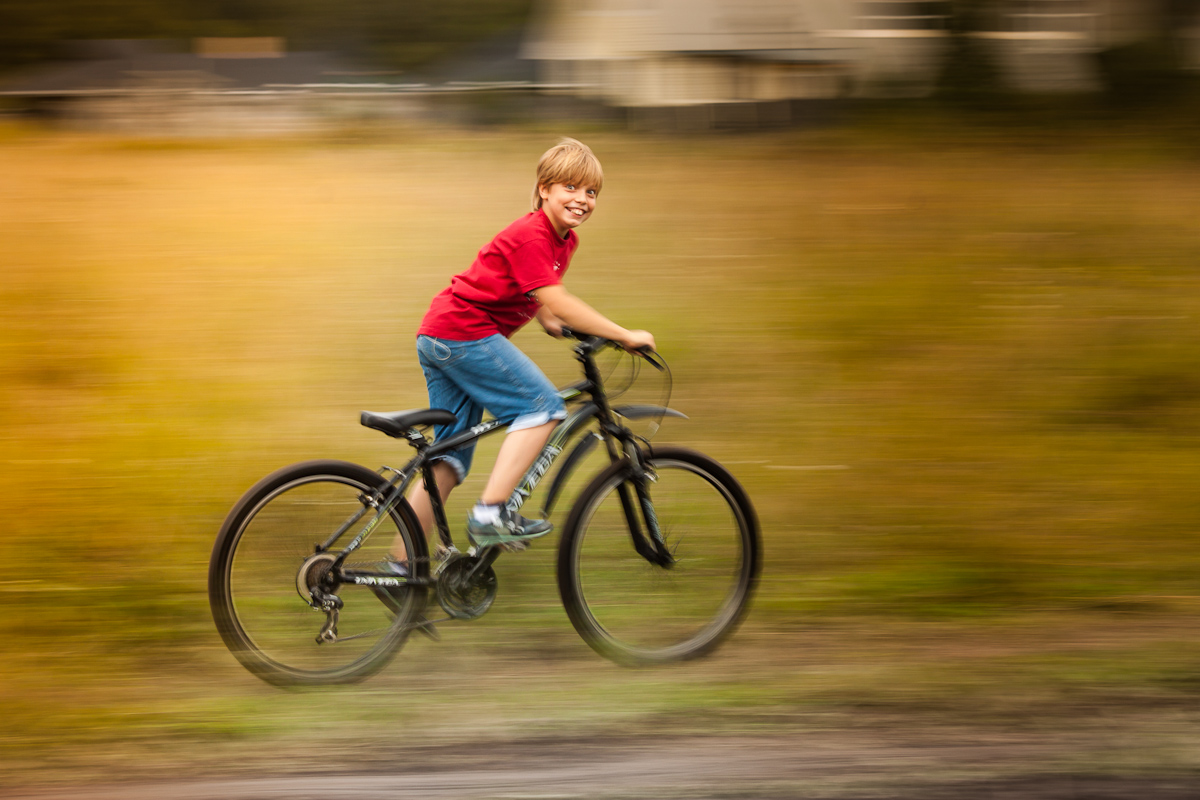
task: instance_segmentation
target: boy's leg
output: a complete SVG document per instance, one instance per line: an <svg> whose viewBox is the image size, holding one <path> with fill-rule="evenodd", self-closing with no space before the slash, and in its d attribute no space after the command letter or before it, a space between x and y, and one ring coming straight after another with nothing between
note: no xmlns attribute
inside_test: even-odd
<svg viewBox="0 0 1200 800"><path fill-rule="evenodd" d="M499 420L512 421L494 471L487 484L481 503L468 516L468 534L475 544L505 542L518 538L534 538L550 531L550 523L526 520L507 511L504 505L523 476L547 441L557 421L566 417L565 407L554 386L528 357L504 337L497 334L477 341L463 342L436 341L428 355L421 348L427 344L418 339L424 367L427 358L438 359L436 374L454 384L454 391L462 393L476 407L488 408ZM426 369L427 381L433 370Z"/></svg>
<svg viewBox="0 0 1200 800"><path fill-rule="evenodd" d="M541 424L510 430L503 442L494 467L480 500L468 516L468 537L475 546L484 547L499 544L511 544L539 537L549 533L553 526L548 521L527 519L506 508L507 501L548 440L558 421L552 420Z"/></svg>
<svg viewBox="0 0 1200 800"><path fill-rule="evenodd" d="M495 505L506 503L520 481L549 439L559 420L552 420L542 425L510 432L506 435L499 452L493 469L480 499L481 503Z"/></svg>
<svg viewBox="0 0 1200 800"><path fill-rule="evenodd" d="M452 411L457 416L457 422L451 425L435 425L435 441L446 438L479 423L482 417L483 409L445 373L446 362L452 363L459 359L452 348L469 343L447 342L420 335L417 341L418 357L426 380L431 408L440 408ZM432 466L440 497L444 503L470 470L474 447L473 443L446 455L450 460L436 460ZM421 482L411 491L409 501L425 536L429 536L436 528L431 498ZM390 556L400 563L408 557L402 537L396 536L391 546Z"/></svg>

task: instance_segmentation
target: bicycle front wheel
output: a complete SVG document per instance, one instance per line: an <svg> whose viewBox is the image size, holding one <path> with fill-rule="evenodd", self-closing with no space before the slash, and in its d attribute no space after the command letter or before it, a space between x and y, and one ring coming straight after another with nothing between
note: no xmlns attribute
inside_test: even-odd
<svg viewBox="0 0 1200 800"><path fill-rule="evenodd" d="M387 484L380 475L364 467L341 461L313 461L286 467L263 479L244 495L228 516L214 546L209 575L210 605L219 631L228 648L248 670L269 683L286 686L343 683L360 680L382 668L402 643L425 606L425 588L405 586L386 590L352 584L329 587L342 599L335 640L317 641L328 616L310 604L311 587L317 585L337 554L376 513L367 503L373 493ZM398 536L409 559L410 575L420 577L428 573L424 538L409 505L403 501L383 518L361 548L352 553L345 567L377 568ZM316 547L342 528L347 529L329 551L316 556Z"/></svg>
<svg viewBox="0 0 1200 800"><path fill-rule="evenodd" d="M744 614L758 577L760 544L756 517L746 493L730 473L709 457L682 448L655 448L647 463L658 479L649 485L654 511L673 563L664 567L652 563L636 552L620 487L625 484L636 508L637 502L627 459L613 464L582 491L565 524L558 559L558 581L563 604L576 630L595 651L621 664L642 665L690 659L709 652L733 631ZM646 529L640 511L635 511L642 531Z"/></svg>

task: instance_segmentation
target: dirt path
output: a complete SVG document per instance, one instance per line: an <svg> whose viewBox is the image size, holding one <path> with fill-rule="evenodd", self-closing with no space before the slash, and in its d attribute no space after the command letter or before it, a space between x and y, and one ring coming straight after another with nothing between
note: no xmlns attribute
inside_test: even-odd
<svg viewBox="0 0 1200 800"><path fill-rule="evenodd" d="M1045 800L1193 800L1200 795L1200 776L1121 778L1074 774L1044 767L1056 757L1069 757L1072 746L1061 741L995 738L976 742L929 741L898 744L860 735L852 741L843 732L828 736L688 738L637 742L585 741L493 750L485 757L462 757L455 752L405 751L388 760L392 768L364 769L348 774L333 772L99 786L75 786L10 793L0 789L0 797L45 800L207 800L256 800L352 797L358 800L403 800L409 798L448 798L508 800L563 798L761 798L950 800L954 798Z"/></svg>

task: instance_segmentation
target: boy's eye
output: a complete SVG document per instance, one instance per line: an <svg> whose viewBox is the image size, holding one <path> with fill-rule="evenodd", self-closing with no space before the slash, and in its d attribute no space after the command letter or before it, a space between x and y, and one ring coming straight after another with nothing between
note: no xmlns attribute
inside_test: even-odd
<svg viewBox="0 0 1200 800"><path fill-rule="evenodd" d="M596 194L596 190L590 188L587 192L588 196L595 197L597 193Z"/></svg>
<svg viewBox="0 0 1200 800"><path fill-rule="evenodd" d="M576 189L575 185L571 184L565 184L565 188L569 191L573 191Z"/></svg>

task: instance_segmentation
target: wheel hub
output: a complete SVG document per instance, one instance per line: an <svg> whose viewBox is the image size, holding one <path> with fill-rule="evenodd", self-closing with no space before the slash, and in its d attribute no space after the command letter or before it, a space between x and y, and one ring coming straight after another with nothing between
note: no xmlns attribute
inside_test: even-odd
<svg viewBox="0 0 1200 800"><path fill-rule="evenodd" d="M319 604L314 598L314 589L320 589L329 595L335 590L337 585L335 580L331 580L331 571L336 559L335 555L326 552L315 554L306 559L298 571L296 581L296 587L300 596L306 603L314 608L320 608Z"/></svg>

